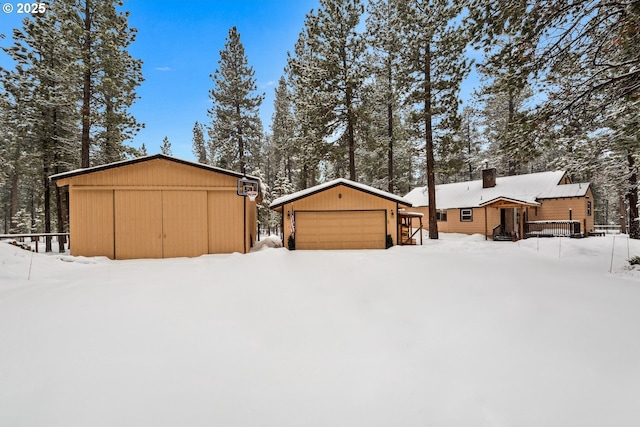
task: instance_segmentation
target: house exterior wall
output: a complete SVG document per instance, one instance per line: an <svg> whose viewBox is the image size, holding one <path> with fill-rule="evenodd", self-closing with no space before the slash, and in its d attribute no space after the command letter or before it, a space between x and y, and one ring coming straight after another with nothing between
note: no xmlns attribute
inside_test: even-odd
<svg viewBox="0 0 640 427"><path fill-rule="evenodd" d="M99 255L117 259L195 256L210 253L248 252L255 239L256 229L256 203L236 194L238 177L162 159L148 160L57 180L57 186L69 185L70 199L70 250L72 255L93 256Z"/></svg>
<svg viewBox="0 0 640 427"><path fill-rule="evenodd" d="M438 231L445 233L479 234L491 236L493 228L500 224L500 210L497 208L488 207L486 209L483 207L479 208L472 208L472 221L460 221L460 209L446 209L447 221L438 221ZM423 229L429 230L429 207L415 207L406 209L409 212L418 212L423 214ZM414 218L412 225L416 227L420 225ZM488 221L485 223L485 216Z"/></svg>
<svg viewBox="0 0 640 427"><path fill-rule="evenodd" d="M535 209L530 209L529 221L558 220L569 220L570 215L569 211L571 208L571 215L572 219L581 221L581 231L587 233L594 230L594 199L590 187L585 197L562 198L556 199L544 199L540 200L541 205L537 210L537 215ZM589 214L588 210L588 203L591 202L591 209Z"/></svg>
<svg viewBox="0 0 640 427"><path fill-rule="evenodd" d="M538 200L541 204L538 208L530 207L523 209L527 214L528 221L569 220L569 209L572 209L572 218L581 222L581 232L586 233L594 230L594 206L593 195L590 188L585 197L546 199ZM438 221L438 231L448 233L479 234L485 234L485 207L473 208L473 222L460 222L460 209L447 209L447 221ZM488 206L486 210L487 223L486 224L487 236L491 237L493 228L500 224L500 208ZM408 208L408 212L418 212L424 214L423 223L424 229L428 230L429 226L428 220L429 210L427 206ZM591 201L591 209L589 215L588 206ZM418 224L414 221L413 226L417 228Z"/></svg>
<svg viewBox="0 0 640 427"><path fill-rule="evenodd" d="M386 224L387 234L391 235L394 245L397 244L397 222L396 215L397 203L377 196L342 185L339 185L285 204L282 207L284 245L288 245L288 240L291 233L291 215L298 211L357 211L380 210L386 211Z"/></svg>

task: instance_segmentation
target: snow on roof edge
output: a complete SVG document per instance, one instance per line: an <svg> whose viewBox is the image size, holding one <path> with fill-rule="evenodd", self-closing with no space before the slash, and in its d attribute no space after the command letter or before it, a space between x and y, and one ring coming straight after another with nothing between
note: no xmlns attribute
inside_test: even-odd
<svg viewBox="0 0 640 427"><path fill-rule="evenodd" d="M273 209L284 204L315 193L341 184L353 188L359 189L363 191L377 195L384 198L390 199L408 206L412 206L412 203L401 197L391 193L363 184L343 178L338 178L333 180L277 198L269 206L269 208Z"/></svg>
<svg viewBox="0 0 640 427"><path fill-rule="evenodd" d="M217 167L162 154L152 154L154 155L143 156L130 159L121 160L116 162L84 168L80 168L52 175L49 178L50 181L55 181L60 179L67 178L114 168L130 164L134 164L156 159L163 159L207 170L241 178L242 176L256 180L261 181L259 177L225 169Z"/></svg>

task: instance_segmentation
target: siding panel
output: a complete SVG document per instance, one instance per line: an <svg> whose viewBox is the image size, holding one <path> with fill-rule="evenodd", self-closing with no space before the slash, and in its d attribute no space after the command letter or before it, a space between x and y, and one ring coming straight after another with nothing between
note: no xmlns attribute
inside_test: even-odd
<svg viewBox="0 0 640 427"><path fill-rule="evenodd" d="M115 191L115 259L152 258L163 258L162 231L162 191Z"/></svg>
<svg viewBox="0 0 640 427"><path fill-rule="evenodd" d="M163 191L163 209L162 213L163 225L163 254L164 258L173 257L194 257L208 253L207 225L207 191Z"/></svg>
<svg viewBox="0 0 640 427"><path fill-rule="evenodd" d="M73 255L90 256L106 256L113 259L114 255L114 218L113 191L109 190L102 191L73 191L70 195L70 233L73 238L69 251Z"/></svg>
<svg viewBox="0 0 640 427"><path fill-rule="evenodd" d="M221 253L244 252L244 226L243 197L237 196L235 192L222 191L210 191L208 194L208 212L209 234L209 253ZM247 201L247 204L252 206L255 210L255 204ZM255 228L253 223L251 228Z"/></svg>

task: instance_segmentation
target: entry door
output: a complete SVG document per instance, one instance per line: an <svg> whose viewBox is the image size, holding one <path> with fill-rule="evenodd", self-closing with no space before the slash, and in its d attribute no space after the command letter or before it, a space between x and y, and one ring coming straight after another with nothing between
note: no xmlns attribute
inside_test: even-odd
<svg viewBox="0 0 640 427"><path fill-rule="evenodd" d="M114 203L115 219L115 259L148 258L163 258L162 191L131 190L133 191L115 191Z"/></svg>
<svg viewBox="0 0 640 427"><path fill-rule="evenodd" d="M501 223L503 230L506 234L516 233L520 233L520 218L519 209L513 208L501 208Z"/></svg>
<svg viewBox="0 0 640 427"><path fill-rule="evenodd" d="M163 229L163 254L164 258L175 257L193 257L208 253L207 212L207 193L203 191L162 191L163 201L162 217Z"/></svg>

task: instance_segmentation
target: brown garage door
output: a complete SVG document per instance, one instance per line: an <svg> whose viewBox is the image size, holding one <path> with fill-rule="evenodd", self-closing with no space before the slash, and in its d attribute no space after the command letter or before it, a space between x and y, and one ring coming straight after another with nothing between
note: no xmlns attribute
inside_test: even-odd
<svg viewBox="0 0 640 427"><path fill-rule="evenodd" d="M296 236L296 249L384 249L386 242L385 211L375 210L377 211L352 211L296 212L295 216Z"/></svg>

